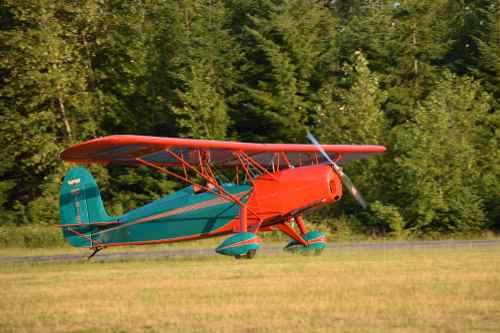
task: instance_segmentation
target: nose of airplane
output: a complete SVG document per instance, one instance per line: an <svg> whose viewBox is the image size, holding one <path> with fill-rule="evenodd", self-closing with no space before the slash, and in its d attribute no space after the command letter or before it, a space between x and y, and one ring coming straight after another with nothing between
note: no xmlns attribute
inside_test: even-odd
<svg viewBox="0 0 500 333"><path fill-rule="evenodd" d="M318 165L286 170L279 175L279 182L282 189L282 193L281 197L284 198L284 202L285 206L294 206L294 209L300 207L309 205L315 202L329 203L340 199L342 192L342 187L340 178L334 170L328 165Z"/></svg>
<svg viewBox="0 0 500 333"><path fill-rule="evenodd" d="M330 167L327 173L327 176L330 192L332 196L332 201L336 201L340 199L342 195L342 184L340 178L337 174L333 169L334 168Z"/></svg>

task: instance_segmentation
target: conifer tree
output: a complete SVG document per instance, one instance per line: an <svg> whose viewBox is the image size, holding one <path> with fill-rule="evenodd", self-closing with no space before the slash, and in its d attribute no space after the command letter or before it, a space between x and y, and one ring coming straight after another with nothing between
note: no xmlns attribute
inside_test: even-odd
<svg viewBox="0 0 500 333"><path fill-rule="evenodd" d="M485 24L486 28L484 32L476 41L478 45L480 53L480 60L478 66L481 69L476 74L481 78L486 91L492 95L492 108L485 118L483 122L479 123L477 130L480 140L478 141L479 153L478 162L482 177L482 197L485 202L487 216L489 220L490 227L500 231L500 189L497 182L500 178L500 147L500 1L495 0L490 2L485 12Z"/></svg>
<svg viewBox="0 0 500 333"><path fill-rule="evenodd" d="M353 56L353 65L346 65L341 69L345 76L340 80L334 80L331 85L325 86L321 93L321 102L318 106L319 109L316 128L319 133L322 142L349 144L387 144L385 133L387 129L387 120L381 108L386 98L385 92L380 89L378 77L368 68L368 62L362 52L357 51ZM350 163L345 166L345 171L352 177L353 181L369 202L379 201L378 206L382 212L390 209L382 204L386 198L386 188L385 183L391 180L384 172L384 159L379 157ZM371 218L372 223L363 229L372 232L389 232L391 228L387 225L387 221L378 220ZM341 205L349 211L360 212L359 206L347 195ZM366 214L360 218L366 224L368 220Z"/></svg>
<svg viewBox="0 0 500 333"><path fill-rule="evenodd" d="M500 175L500 59L499 0L362 0L220 0L134 0L128 1L0 0L0 144L3 148L0 169L0 218L3 223L54 222L58 214L57 199L60 178L68 166L57 159L60 152L70 144L102 135L125 133L272 142L305 142L305 133L309 128L325 143L370 143L387 145L386 155L345 165L346 171L371 205L363 213L348 196L322 215L343 216L358 223L358 229L368 233L428 235L477 232L485 227L500 231L500 196L498 182ZM94 168L109 207L118 214L165 194L180 185L141 168Z"/></svg>
<svg viewBox="0 0 500 333"><path fill-rule="evenodd" d="M495 1L487 8L485 24L487 28L485 32L477 41L479 47L480 55L481 76L487 89L494 97L496 102L494 106L497 111L500 109L500 1Z"/></svg>
<svg viewBox="0 0 500 333"><path fill-rule="evenodd" d="M333 61L332 56L335 21L323 1L306 2L298 0L276 2L266 1L262 4L263 12L259 17L254 15L242 38L250 44L243 46L248 64L242 67L244 84L238 98L241 110L237 117L237 131L244 132L249 126L253 132L249 139L257 140L300 142L304 141L307 126L311 121L314 111L313 102L323 80L329 73ZM261 125L251 127L252 123Z"/></svg>
<svg viewBox="0 0 500 333"><path fill-rule="evenodd" d="M364 13L352 17L339 35L339 58L346 60L357 50L363 51L370 62L371 69L378 73L384 88L388 93L388 98L384 107L390 119L396 125L412 118L414 108L418 100L424 97L429 92L440 72L440 68L436 66L449 51L453 42L449 28L450 22L454 20L455 15L447 0L405 0L394 2L389 1L382 5L366 6Z"/></svg>
<svg viewBox="0 0 500 333"><path fill-rule="evenodd" d="M94 12L89 14L93 21L88 29L90 37L87 55L90 60L92 70L90 79L93 92L97 100L97 109L101 130L100 134L113 133L124 133L147 134L152 133L157 121L158 116L154 107L155 98L150 98L151 90L149 83L152 76L152 69L155 65L151 52L153 33L156 29L153 10L155 2L151 2L146 6L142 0L125 1L110 0L104 2L96 1Z"/></svg>
<svg viewBox="0 0 500 333"><path fill-rule="evenodd" d="M449 22L446 27L450 32L453 43L452 47L445 58L442 62L451 70L461 75L465 74L471 75L476 73L479 65L478 61L480 54L477 39L484 33L491 0L461 0L449 2L450 9L447 20Z"/></svg>
<svg viewBox="0 0 500 333"><path fill-rule="evenodd" d="M0 93L0 130L3 134L0 139L4 158L0 172L3 188L8 189L9 197L3 201L11 210L22 212L25 204L43 195L56 195L52 192L46 193L47 184L53 181L52 176L61 172L58 156L62 146L91 135L96 132L96 124L93 120L94 100L88 89L89 66L82 58L83 43L81 31L74 25L79 11L78 6L62 1L36 0L38 1L6 1L3 7L4 15L8 15L10 24L5 25L0 33L0 46L3 55L0 61L0 69L2 73Z"/></svg>
<svg viewBox="0 0 500 333"><path fill-rule="evenodd" d="M136 134L166 136L177 136L174 116L167 102L173 98L177 83L176 68L172 63L172 54L183 47L178 47L180 38L176 26L178 13L176 4L171 1L149 1L135 0L126 2L112 0L103 2L96 2L94 11L89 13L95 22L88 28L90 32L88 56L91 60L92 67L91 84L98 103L99 135L110 134ZM142 168L108 167L110 175L101 169L93 169L93 172L99 172L97 179L104 179L108 181L99 184L103 191L103 195L110 211L118 214L140 206L162 195L166 194L178 185L163 176L146 171ZM87 7L91 7L92 1L87 1Z"/></svg>
<svg viewBox="0 0 500 333"><path fill-rule="evenodd" d="M235 78L234 64L239 58L237 46L229 32L228 23L228 17L223 3L206 0L186 2L180 9L182 14L181 29L184 38L183 45L184 49L173 61L179 64L178 78L181 83L177 91L177 101L173 103L173 111L178 117L177 122L180 128L180 135L202 138L222 139L226 136L229 120L226 98L230 94Z"/></svg>
<svg viewBox="0 0 500 333"><path fill-rule="evenodd" d="M476 233L483 229L485 219L479 185L480 173L477 162L477 153L475 145L476 133L475 125L483 118L489 107L486 97L481 92L479 84L467 78L460 78L448 72L440 81L436 88L418 109L414 122L400 126L393 131L395 135L392 148L396 154L393 181L393 189L397 196L393 198L402 209L407 223L406 227L411 233L430 235L440 233Z"/></svg>
<svg viewBox="0 0 500 333"><path fill-rule="evenodd" d="M362 52L358 51L354 55L353 66L347 65L343 66L344 79L336 85L325 86L321 93L321 99L320 110L316 121L321 132L321 138L329 142L335 142L349 144L380 144L384 141L383 137L386 124L386 120L381 108L386 98L386 94L380 89L378 77L369 70L368 62Z"/></svg>

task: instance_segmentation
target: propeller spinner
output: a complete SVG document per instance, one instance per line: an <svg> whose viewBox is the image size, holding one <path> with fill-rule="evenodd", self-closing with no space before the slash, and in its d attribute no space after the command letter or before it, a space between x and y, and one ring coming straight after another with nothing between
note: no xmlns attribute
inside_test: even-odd
<svg viewBox="0 0 500 333"><path fill-rule="evenodd" d="M366 210L367 205L360 193L353 184L350 178L345 174L340 166L333 161L320 144L314 136L308 131L307 137L310 142L315 145L318 150L330 164L334 170L340 177L344 185L359 204Z"/></svg>

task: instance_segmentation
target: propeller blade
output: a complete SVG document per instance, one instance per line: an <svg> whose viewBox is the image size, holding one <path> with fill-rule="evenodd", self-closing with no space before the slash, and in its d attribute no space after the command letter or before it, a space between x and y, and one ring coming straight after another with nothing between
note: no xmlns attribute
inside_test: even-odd
<svg viewBox="0 0 500 333"><path fill-rule="evenodd" d="M341 170L340 176L342 181L344 185L349 191L351 194L360 205L363 209L366 209L367 205L365 200L364 199L361 194L353 184L350 178Z"/></svg>
<svg viewBox="0 0 500 333"><path fill-rule="evenodd" d="M308 131L307 133L307 137L311 143L313 143L319 151L325 158L328 161L333 165L335 165L334 161L330 158L330 157L324 150L320 144L314 136Z"/></svg>
<svg viewBox="0 0 500 333"><path fill-rule="evenodd" d="M318 150L324 157L332 166L335 171L340 177L344 185L348 190L354 198L360 205L364 209L366 209L367 205L365 200L357 189L353 184L351 180L343 171L340 166L335 163L326 152L317 140L309 131L307 137L311 143L315 145Z"/></svg>

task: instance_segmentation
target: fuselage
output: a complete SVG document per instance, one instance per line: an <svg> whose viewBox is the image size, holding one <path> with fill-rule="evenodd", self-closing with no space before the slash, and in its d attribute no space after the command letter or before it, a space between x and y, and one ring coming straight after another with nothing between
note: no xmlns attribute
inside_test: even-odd
<svg viewBox="0 0 500 333"><path fill-rule="evenodd" d="M117 224L108 226L92 234L92 239L106 246L163 243L217 236L237 232L240 227L240 204L246 204L248 208L247 215L249 231L258 227L268 227L283 222L296 214L315 209L339 199L343 193L340 180L336 173L327 165L315 165L313 166L291 168L278 172L260 175L250 182L238 184L230 183L221 184L225 192L238 199L239 203L229 198L207 191L198 192L190 186L120 216L113 217Z"/></svg>

